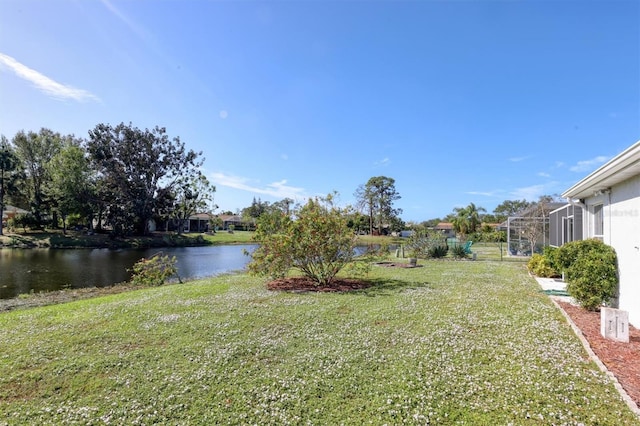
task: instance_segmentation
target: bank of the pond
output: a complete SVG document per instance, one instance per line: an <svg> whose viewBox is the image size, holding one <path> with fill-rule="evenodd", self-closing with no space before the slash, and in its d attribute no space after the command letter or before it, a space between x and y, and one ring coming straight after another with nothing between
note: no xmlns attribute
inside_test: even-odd
<svg viewBox="0 0 640 426"><path fill-rule="evenodd" d="M114 238L107 234L98 233L90 235L85 232L68 231L66 235L59 231L35 232L21 232L13 233L5 231L4 235L0 235L0 248L105 248L114 249L137 248L181 247L228 244L244 244L253 242L253 232L247 231L221 231L213 233L192 234L188 233L179 235L171 233L156 232L148 236L135 236L120 238ZM358 244L362 245L387 243L388 244L401 244L403 240L396 237L376 236L365 236L358 236Z"/></svg>
<svg viewBox="0 0 640 426"><path fill-rule="evenodd" d="M44 232L10 233L0 236L0 248L20 248L24 249L35 248L106 248L113 249L136 248L183 247L209 245L213 243L212 239L206 238L202 235L186 234L181 235L165 233L154 233L148 236L140 236L121 238L116 238L106 234L89 234L81 232L70 231L65 234L61 232Z"/></svg>

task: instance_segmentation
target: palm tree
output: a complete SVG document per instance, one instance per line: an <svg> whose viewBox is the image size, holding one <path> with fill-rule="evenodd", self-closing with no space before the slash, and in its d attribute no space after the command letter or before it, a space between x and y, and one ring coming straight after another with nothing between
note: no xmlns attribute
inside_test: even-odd
<svg viewBox="0 0 640 426"><path fill-rule="evenodd" d="M463 237L468 234L475 232L481 223L480 214L482 212L486 212L486 208L478 207L473 203L470 203L467 207L461 208L455 208L456 215L452 220L453 227L457 234L459 234Z"/></svg>
<svg viewBox="0 0 640 426"><path fill-rule="evenodd" d="M474 203L470 203L466 208L466 212L468 217L469 223L469 232L472 233L476 231L478 227L481 223L480 212L486 212L486 209L482 207L476 207Z"/></svg>

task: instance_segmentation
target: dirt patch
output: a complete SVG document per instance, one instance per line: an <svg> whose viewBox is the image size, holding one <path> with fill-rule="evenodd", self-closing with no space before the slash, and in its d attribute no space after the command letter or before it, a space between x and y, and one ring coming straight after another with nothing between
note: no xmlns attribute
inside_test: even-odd
<svg viewBox="0 0 640 426"><path fill-rule="evenodd" d="M629 330L629 343L618 342L603 338L600 332L600 312L592 312L566 302L557 302L569 316L589 343L593 351L607 368L617 379L633 401L640 407L640 330L630 325Z"/></svg>
<svg viewBox="0 0 640 426"><path fill-rule="evenodd" d="M373 265L384 267L406 268L411 268L422 267L422 265L413 264L407 263L385 262L377 262Z"/></svg>
<svg viewBox="0 0 640 426"><path fill-rule="evenodd" d="M119 284L114 286L102 287L95 287L76 289L66 289L41 293L25 294L21 296L9 299L0 299L0 313L16 309L22 309L57 304L86 299L113 294L117 294L142 288L142 287L125 284Z"/></svg>
<svg viewBox="0 0 640 426"><path fill-rule="evenodd" d="M346 292L368 288L371 284L362 280L352 279L335 279L328 285L322 285L306 277L287 277L289 278L278 279L267 283L267 288L270 290L281 291L304 292Z"/></svg>

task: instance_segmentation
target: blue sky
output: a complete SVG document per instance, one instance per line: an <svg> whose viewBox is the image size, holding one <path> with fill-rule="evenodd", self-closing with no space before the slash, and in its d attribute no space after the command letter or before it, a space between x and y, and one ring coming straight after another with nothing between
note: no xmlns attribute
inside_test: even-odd
<svg viewBox="0 0 640 426"><path fill-rule="evenodd" d="M139 128L162 126L192 149L203 152L205 172L217 188L215 201L223 211L248 207L254 197L271 202L290 197L303 202L307 197L339 191L342 204L352 203L354 190L374 175L395 178L403 220L420 221L443 216L472 202L491 212L500 202L562 192L640 138L640 1L586 1L231 1L1 0L0 5L0 133L10 138L18 131L45 128L84 137L97 123L130 123Z"/></svg>

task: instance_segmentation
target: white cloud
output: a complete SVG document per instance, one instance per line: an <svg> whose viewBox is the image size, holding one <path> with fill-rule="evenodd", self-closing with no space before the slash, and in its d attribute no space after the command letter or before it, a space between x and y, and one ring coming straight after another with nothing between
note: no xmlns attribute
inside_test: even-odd
<svg viewBox="0 0 640 426"><path fill-rule="evenodd" d="M95 101L100 102L99 98L88 91L59 83L35 70L32 69L22 64L10 56L0 53L0 68L7 68L20 78L33 84L38 89L47 95L60 100L70 99L81 102L88 101Z"/></svg>
<svg viewBox="0 0 640 426"><path fill-rule="evenodd" d="M254 193L268 195L279 199L290 198L296 200L307 197L303 188L287 185L287 180L283 180L267 184L263 186L259 186L257 182L252 181L247 178L236 176L227 175L223 173L212 173L210 176L212 181L217 185Z"/></svg>
<svg viewBox="0 0 640 426"><path fill-rule="evenodd" d="M604 156L598 156L594 158L589 160L578 161L576 165L570 167L569 170L573 172L586 172L594 170L599 166L609 160L610 157Z"/></svg>
<svg viewBox="0 0 640 426"><path fill-rule="evenodd" d="M228 111L224 110L221 110L219 113L219 117L224 120L228 118Z"/></svg>
<svg viewBox="0 0 640 426"><path fill-rule="evenodd" d="M479 195L483 196L492 197L496 196L500 191L469 191L465 193L467 194L474 195Z"/></svg>
<svg viewBox="0 0 640 426"><path fill-rule="evenodd" d="M106 8L119 19L133 32L139 37L144 40L149 40L151 37L149 33L142 27L129 18L117 8L108 0L100 0Z"/></svg>
<svg viewBox="0 0 640 426"><path fill-rule="evenodd" d="M390 159L387 157L385 157L385 158L379 161L377 161L373 164L376 166L385 166L389 164L390 163Z"/></svg>
<svg viewBox="0 0 640 426"><path fill-rule="evenodd" d="M508 159L508 161L513 162L520 162L525 160L531 157L523 156L525 157L513 157Z"/></svg>
<svg viewBox="0 0 640 426"><path fill-rule="evenodd" d="M545 194L545 185L540 184L538 185L534 185L515 189L511 194L517 199L525 199L530 201L537 200L540 196Z"/></svg>
<svg viewBox="0 0 640 426"><path fill-rule="evenodd" d="M509 194L516 199L525 199L529 201L537 201L541 195L549 195L557 193L559 182L555 181L551 181L543 184L532 185L527 187L517 188Z"/></svg>
<svg viewBox="0 0 640 426"><path fill-rule="evenodd" d="M544 172L538 172L537 175L543 177L548 178L552 176L548 173Z"/></svg>
<svg viewBox="0 0 640 426"><path fill-rule="evenodd" d="M281 153L281 159L286 161L289 158L287 154L283 153L282 155Z"/></svg>

